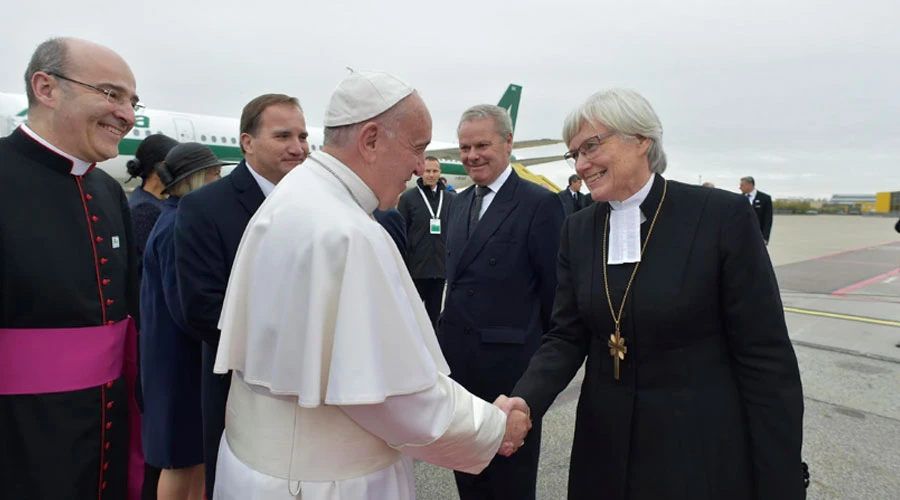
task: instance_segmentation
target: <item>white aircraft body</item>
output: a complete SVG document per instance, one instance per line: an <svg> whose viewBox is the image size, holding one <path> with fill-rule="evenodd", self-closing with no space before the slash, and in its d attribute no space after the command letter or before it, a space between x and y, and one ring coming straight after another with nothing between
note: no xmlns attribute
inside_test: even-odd
<svg viewBox="0 0 900 500"><path fill-rule="evenodd" d="M120 143L118 156L97 165L123 184L129 177L126 168L127 161L133 158L136 150L141 141L152 134L161 133L182 142L197 142L207 145L222 161L237 162L243 159L239 144L239 118L184 113L147 108L137 115L135 125L132 130ZM459 160L458 144L445 142L433 142L426 151L426 155L432 155L441 159L442 175L458 190L471 185L471 181ZM27 97L23 94L0 93L0 137L5 137L27 119ZM521 86L511 84L498 104L508 110L515 125L521 92ZM323 127L308 126L310 151L320 150L323 142ZM514 147L530 147L555 143L559 141L537 140L514 143ZM409 187L415 186L416 177L408 183ZM225 168L223 175L231 171Z"/></svg>

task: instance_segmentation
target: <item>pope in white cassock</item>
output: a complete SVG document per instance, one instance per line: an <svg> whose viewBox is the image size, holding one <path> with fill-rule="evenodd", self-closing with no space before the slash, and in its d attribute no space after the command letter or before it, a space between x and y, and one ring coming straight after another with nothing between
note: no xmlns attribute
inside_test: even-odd
<svg viewBox="0 0 900 500"><path fill-rule="evenodd" d="M524 413L477 399L451 379L428 316L395 245L372 215L376 207L392 207L412 174L422 175L425 149L431 138L431 117L418 93L398 78L383 73L353 72L337 88L326 111L324 149L313 153L304 166L288 173L249 222L235 259L219 325L222 332L214 372L233 374L216 474L215 499L255 500L283 499L415 499L413 458L477 475L497 453L512 454L531 424Z"/></svg>

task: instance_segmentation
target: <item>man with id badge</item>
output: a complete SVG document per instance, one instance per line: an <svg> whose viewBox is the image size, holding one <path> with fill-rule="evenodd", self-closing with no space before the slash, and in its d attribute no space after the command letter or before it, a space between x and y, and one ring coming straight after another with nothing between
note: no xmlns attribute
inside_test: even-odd
<svg viewBox="0 0 900 500"><path fill-rule="evenodd" d="M408 268L418 292L434 325L440 315L445 279L445 260L446 252L445 243L447 211L454 194L446 190L445 184L440 180L441 166L437 158L430 156L425 158L425 167L423 175L417 181L417 186L408 190L401 195L398 208L405 221L407 234Z"/></svg>

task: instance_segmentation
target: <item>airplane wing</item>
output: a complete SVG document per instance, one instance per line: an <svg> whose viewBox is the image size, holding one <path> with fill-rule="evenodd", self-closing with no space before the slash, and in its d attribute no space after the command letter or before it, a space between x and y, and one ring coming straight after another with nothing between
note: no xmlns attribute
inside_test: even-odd
<svg viewBox="0 0 900 500"><path fill-rule="evenodd" d="M563 142L562 140L544 139L536 139L532 140L514 141L513 145L513 149L521 149L530 148L549 145L559 144Z"/></svg>
<svg viewBox="0 0 900 500"><path fill-rule="evenodd" d="M510 116L513 132L515 129L522 88L520 85L510 84L497 105L507 110ZM434 156L442 160L460 162L461 160L457 146L451 144L444 143L433 145L437 148L426 150L426 155ZM513 149L522 149L557 144L563 142L561 140L545 139L514 141L513 145Z"/></svg>
<svg viewBox="0 0 900 500"><path fill-rule="evenodd" d="M524 166L528 166L542 164L557 161L563 160L562 155L550 155L552 156L536 157L537 158L519 159L518 158L511 160L515 163L520 164Z"/></svg>
<svg viewBox="0 0 900 500"><path fill-rule="evenodd" d="M434 156L442 160L455 161L461 161L459 150L455 147L447 147L449 148L431 149L426 150L426 155ZM522 149L557 144L562 142L561 140L543 139L535 139L537 140L514 141L513 145L513 149ZM544 157L548 159L537 163L542 163L549 161L562 160L561 156Z"/></svg>

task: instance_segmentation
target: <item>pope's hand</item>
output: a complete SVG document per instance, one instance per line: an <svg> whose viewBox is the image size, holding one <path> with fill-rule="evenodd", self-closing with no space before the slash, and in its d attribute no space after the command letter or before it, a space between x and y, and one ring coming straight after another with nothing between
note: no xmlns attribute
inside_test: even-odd
<svg viewBox="0 0 900 500"><path fill-rule="evenodd" d="M507 417L507 428L501 445L498 451L498 454L508 457L517 451L524 443L524 439L532 426L530 416L530 409L523 399L517 397L511 398L501 395L495 400L494 404L503 410Z"/></svg>

